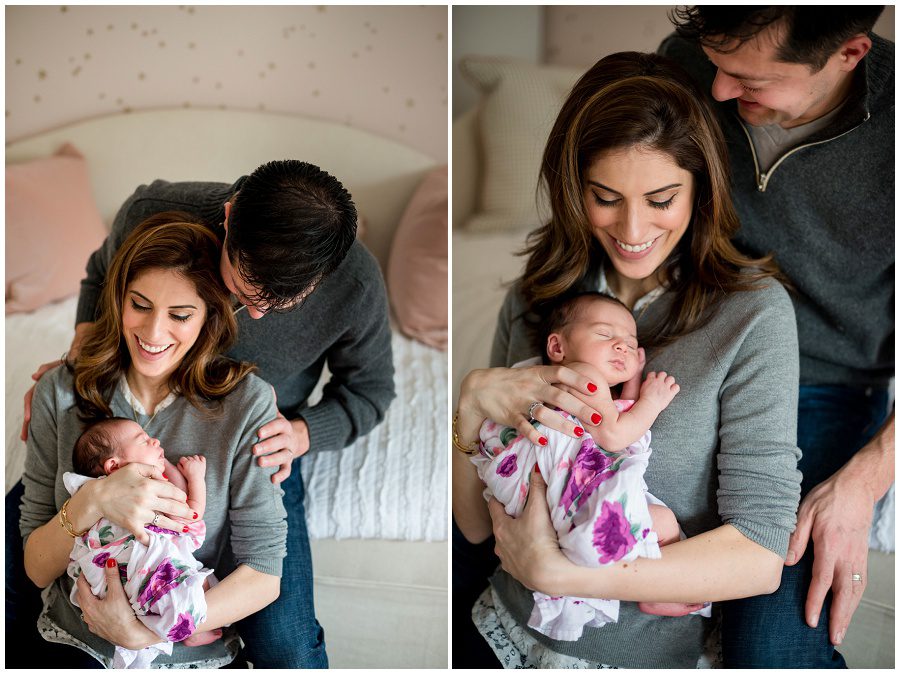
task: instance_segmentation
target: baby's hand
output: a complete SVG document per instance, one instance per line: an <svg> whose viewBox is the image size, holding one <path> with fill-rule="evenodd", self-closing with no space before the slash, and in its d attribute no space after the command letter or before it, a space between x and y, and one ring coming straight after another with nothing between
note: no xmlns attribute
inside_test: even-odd
<svg viewBox="0 0 900 674"><path fill-rule="evenodd" d="M206 468L206 461L204 456L198 455L182 457L178 463L178 470L184 475L186 479L192 478L199 479L204 479Z"/></svg>
<svg viewBox="0 0 900 674"><path fill-rule="evenodd" d="M641 387L640 394L640 400L650 402L657 406L660 411L666 408L675 396L680 390L680 386L675 383L674 377L668 375L664 372L649 372Z"/></svg>

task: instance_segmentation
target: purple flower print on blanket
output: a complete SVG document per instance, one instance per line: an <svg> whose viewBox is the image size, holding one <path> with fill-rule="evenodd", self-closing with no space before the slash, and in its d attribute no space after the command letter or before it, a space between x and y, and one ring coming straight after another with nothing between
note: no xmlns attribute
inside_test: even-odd
<svg viewBox="0 0 900 674"><path fill-rule="evenodd" d="M171 642L175 642L182 641L190 636L196 629L193 616L189 613L181 613L178 617L178 621L170 630L167 634L167 639Z"/></svg>
<svg viewBox="0 0 900 674"><path fill-rule="evenodd" d="M109 552L105 552L95 556L92 560L92 563L96 566L101 568L105 567L106 560L110 557Z"/></svg>
<svg viewBox="0 0 900 674"><path fill-rule="evenodd" d="M613 460L608 457L597 447L592 438L585 438L577 455L567 483L560 500L560 504L568 513L574 504L586 501L592 491L603 481L612 476L602 474L611 464Z"/></svg>
<svg viewBox="0 0 900 674"><path fill-rule="evenodd" d="M146 579L143 587L138 597L138 604L146 610L153 606L156 602L180 583L185 578L179 569L167 556Z"/></svg>
<svg viewBox="0 0 900 674"><path fill-rule="evenodd" d="M603 501L600 515L595 522L593 533L593 546L600 553L599 564L606 564L615 562L625 556L636 544L636 540L631 531L631 526L625 516L622 503L616 502Z"/></svg>
<svg viewBox="0 0 900 674"><path fill-rule="evenodd" d="M517 454L510 454L501 461L496 471L501 477L508 478L516 472L517 466Z"/></svg>

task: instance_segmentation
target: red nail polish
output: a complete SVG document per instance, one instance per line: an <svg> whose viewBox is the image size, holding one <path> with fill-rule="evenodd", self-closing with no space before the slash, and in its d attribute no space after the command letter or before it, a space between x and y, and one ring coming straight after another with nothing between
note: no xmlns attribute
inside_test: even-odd
<svg viewBox="0 0 900 674"><path fill-rule="evenodd" d="M590 393L593 393L597 391L597 387L594 383L590 382L587 384L587 388Z"/></svg>
<svg viewBox="0 0 900 674"><path fill-rule="evenodd" d="M592 423L596 425L600 423L602 419L601 415L597 413L593 413L595 414L592 414L591 419Z"/></svg>
<svg viewBox="0 0 900 674"><path fill-rule="evenodd" d="M198 513L194 512L193 513L193 519L195 519L195 521L198 517Z"/></svg>
<svg viewBox="0 0 900 674"><path fill-rule="evenodd" d="M543 446L546 446L548 443L548 441L546 437L541 436L539 439L539 443Z"/></svg>
<svg viewBox="0 0 900 674"><path fill-rule="evenodd" d="M534 468L534 472L538 475L540 475L540 470L539 465L535 464Z"/></svg>
<svg viewBox="0 0 900 674"><path fill-rule="evenodd" d="M117 563L115 559L111 557L106 560L106 567L109 568L113 568L117 566Z"/></svg>
<svg viewBox="0 0 900 674"><path fill-rule="evenodd" d="M188 531L188 527L186 526L184 526L182 530L183 533L187 533Z"/></svg>
<svg viewBox="0 0 900 674"><path fill-rule="evenodd" d="M166 480L168 480L168 478L165 473L162 473L162 477Z"/></svg>
<svg viewBox="0 0 900 674"><path fill-rule="evenodd" d="M580 427L574 427L574 432L577 437L582 437L584 433L584 429Z"/></svg>

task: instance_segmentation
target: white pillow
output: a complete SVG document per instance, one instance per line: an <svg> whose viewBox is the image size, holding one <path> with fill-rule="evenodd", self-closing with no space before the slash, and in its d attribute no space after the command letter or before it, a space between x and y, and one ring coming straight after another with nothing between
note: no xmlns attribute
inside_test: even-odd
<svg viewBox="0 0 900 674"><path fill-rule="evenodd" d="M478 208L464 226L469 231L501 231L513 229L532 229L544 223L548 216L545 200L538 197L538 181L541 158L550 131L566 96L583 71L578 69L534 65L528 62L488 57L466 57L460 61L460 72L483 94L479 115L480 142L483 165L483 177Z"/></svg>

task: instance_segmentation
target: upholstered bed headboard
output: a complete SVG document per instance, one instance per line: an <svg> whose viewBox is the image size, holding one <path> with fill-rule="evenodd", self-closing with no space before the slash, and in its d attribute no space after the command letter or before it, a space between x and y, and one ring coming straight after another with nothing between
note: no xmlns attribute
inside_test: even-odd
<svg viewBox="0 0 900 674"><path fill-rule="evenodd" d="M349 189L366 224L365 243L385 268L393 231L413 193L426 171L437 164L436 160L393 141L342 124L308 118L267 113L190 109L126 113L90 119L7 144L6 163L14 163L51 155L69 141L85 156L90 170L95 200L106 224L110 223L120 205L138 186L159 178L172 181L193 180L231 182L269 160L291 158L312 162L337 177Z"/></svg>

